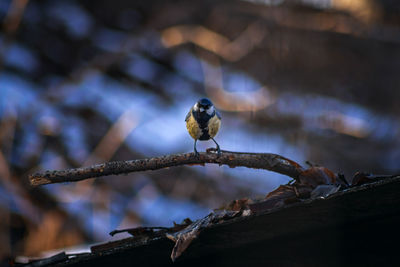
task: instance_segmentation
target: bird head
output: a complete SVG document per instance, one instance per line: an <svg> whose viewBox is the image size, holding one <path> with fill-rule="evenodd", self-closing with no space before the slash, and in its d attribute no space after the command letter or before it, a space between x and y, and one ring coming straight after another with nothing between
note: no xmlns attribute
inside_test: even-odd
<svg viewBox="0 0 400 267"><path fill-rule="evenodd" d="M214 106L212 102L210 100L206 98L201 98L203 99L198 100L194 106L194 110L199 112L201 113L205 112L209 115L212 115L214 111Z"/></svg>

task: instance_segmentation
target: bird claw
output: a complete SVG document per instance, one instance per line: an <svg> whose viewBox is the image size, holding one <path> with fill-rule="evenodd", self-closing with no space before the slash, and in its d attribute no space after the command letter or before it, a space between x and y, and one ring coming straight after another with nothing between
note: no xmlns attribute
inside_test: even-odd
<svg viewBox="0 0 400 267"><path fill-rule="evenodd" d="M214 142L216 144L216 148L212 150L216 151L214 150L216 150L218 154L218 157L220 157L221 153L220 147L218 143L216 142L214 138L211 138Z"/></svg>
<svg viewBox="0 0 400 267"><path fill-rule="evenodd" d="M219 147L215 147L217 148L209 148L205 151L208 153L212 153L212 154L216 153L218 154L218 158L222 153L222 152Z"/></svg>
<svg viewBox="0 0 400 267"><path fill-rule="evenodd" d="M221 155L222 154L219 146L216 147L216 148L218 156L219 158Z"/></svg>

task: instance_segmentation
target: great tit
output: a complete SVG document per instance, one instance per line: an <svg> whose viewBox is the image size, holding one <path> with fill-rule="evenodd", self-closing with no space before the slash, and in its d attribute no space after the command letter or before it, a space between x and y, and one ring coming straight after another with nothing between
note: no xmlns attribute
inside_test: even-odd
<svg viewBox="0 0 400 267"><path fill-rule="evenodd" d="M196 146L197 140L205 141L212 139L216 145L216 148L219 155L221 152L220 147L214 138L219 130L221 123L221 117L214 107L213 103L207 98L202 98L195 103L188 113L185 119L187 129L189 133L194 140L194 151L196 156L200 155L197 151Z"/></svg>

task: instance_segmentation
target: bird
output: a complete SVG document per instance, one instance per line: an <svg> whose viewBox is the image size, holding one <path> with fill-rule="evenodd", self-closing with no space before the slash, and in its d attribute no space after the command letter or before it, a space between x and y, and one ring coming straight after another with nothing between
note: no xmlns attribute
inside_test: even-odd
<svg viewBox="0 0 400 267"><path fill-rule="evenodd" d="M215 108L213 104L209 99L205 98L201 98L192 106L185 119L186 123L186 127L190 135L194 140L194 152L196 156L199 156L196 146L197 141L200 140L200 141L213 140L216 145L217 152L219 156L221 153L220 147L214 138L218 132L221 124L221 116Z"/></svg>

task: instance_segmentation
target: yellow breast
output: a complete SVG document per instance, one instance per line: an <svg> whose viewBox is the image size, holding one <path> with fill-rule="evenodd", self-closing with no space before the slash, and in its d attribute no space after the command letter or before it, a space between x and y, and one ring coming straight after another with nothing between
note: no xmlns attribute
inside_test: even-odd
<svg viewBox="0 0 400 267"><path fill-rule="evenodd" d="M221 123L221 121L216 115L210 119L208 125L208 132L211 138L215 137L219 130Z"/></svg>
<svg viewBox="0 0 400 267"><path fill-rule="evenodd" d="M189 133L193 139L199 139L202 134L202 130L200 128L198 124L194 118L193 115L190 115L189 119L186 122L186 126Z"/></svg>

